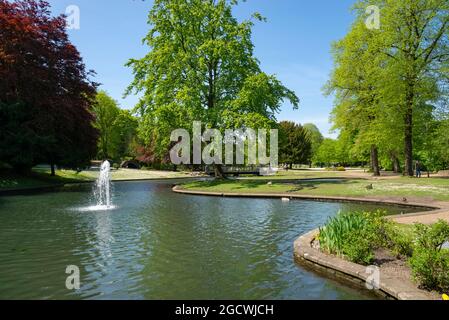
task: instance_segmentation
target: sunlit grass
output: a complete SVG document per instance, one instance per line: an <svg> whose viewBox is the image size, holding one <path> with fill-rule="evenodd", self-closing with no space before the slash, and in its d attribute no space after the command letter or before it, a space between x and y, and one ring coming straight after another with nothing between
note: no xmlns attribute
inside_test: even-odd
<svg viewBox="0 0 449 320"><path fill-rule="evenodd" d="M289 193L302 195L321 196L368 197L384 197L429 198L444 201L449 200L449 179L438 178L422 179L402 178L404 177L383 180L381 179L343 179L330 181L326 180L302 181L303 180L289 181L284 181L291 179L291 176L284 178L277 176L275 177L266 177L254 179L249 179L225 181L218 180L205 182L196 182L184 184L183 188L190 190L230 193ZM326 176L329 178L335 178L332 176Z"/></svg>

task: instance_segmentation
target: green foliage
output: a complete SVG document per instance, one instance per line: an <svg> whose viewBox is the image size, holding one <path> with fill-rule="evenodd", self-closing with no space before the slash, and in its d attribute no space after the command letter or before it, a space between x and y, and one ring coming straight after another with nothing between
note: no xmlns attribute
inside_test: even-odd
<svg viewBox="0 0 449 320"><path fill-rule="evenodd" d="M416 236L415 249L409 262L415 279L426 289L435 290L446 293L449 289L449 251L442 248L443 244L449 240L449 224L444 221L440 221L432 226L418 224L414 227Z"/></svg>
<svg viewBox="0 0 449 320"><path fill-rule="evenodd" d="M296 109L300 101L293 92L285 87L273 76L263 73L260 69L258 60L254 57L251 36L253 22L248 20L240 22L232 16L232 8L238 1L219 0L215 1L193 0L187 2L183 0L155 0L149 15L149 24L151 28L144 41L149 47L149 52L143 59L131 59L127 65L133 69L134 79L127 92L143 92L143 96L135 110L143 117L138 130L139 136L146 146L151 145L153 156L157 158L165 158L171 145L170 135L173 130L178 128L191 129L193 121L200 121L206 126L221 130L248 127L256 129L269 127L274 124L275 116L284 100L289 100ZM260 15L256 14L252 17L257 20L263 20Z"/></svg>
<svg viewBox="0 0 449 320"><path fill-rule="evenodd" d="M367 232L363 230L359 231L355 231L348 234L343 244L342 249L344 256L348 258L352 262L361 264L368 265L372 263L375 257L372 243L370 241L367 237Z"/></svg>
<svg viewBox="0 0 449 320"><path fill-rule="evenodd" d="M308 163L310 159L312 146L309 134L302 126L293 122L284 121L279 124L279 162L288 164L291 166L294 164L301 164Z"/></svg>
<svg viewBox="0 0 449 320"><path fill-rule="evenodd" d="M99 131L100 133L98 144L98 157L102 159L111 159L119 161L129 154L129 147L136 134L137 127L138 123L136 118L132 116L130 112L126 110L121 110L118 106L117 102L110 97L106 92L100 91L96 97L96 102L94 106L94 111L96 118L94 125Z"/></svg>
<svg viewBox="0 0 449 320"><path fill-rule="evenodd" d="M326 87L326 93L333 93L335 97L335 105L332 115L333 127L352 138L348 140L351 153L362 157L367 155L373 146L377 147L383 166L394 164L397 171L399 161L406 160L405 174L412 175L413 159L420 158L431 171L447 164L447 130L438 130L442 114L447 115L447 76L449 34L447 30L449 23L449 3L445 0L376 0L372 1L360 0L355 4L356 19L348 34L333 45L334 63L335 67L330 80ZM377 5L382 8L381 19L381 30L371 30L365 26L367 5ZM440 115L434 111L438 108Z"/></svg>
<svg viewBox="0 0 449 320"><path fill-rule="evenodd" d="M388 231L389 242L388 247L391 251L394 254L398 257L412 257L414 250L414 246L413 244L414 238L412 233L408 233L401 230L396 227L391 227Z"/></svg>
<svg viewBox="0 0 449 320"><path fill-rule="evenodd" d="M447 241L449 241L449 224L442 220L437 223L431 226L420 224L415 225L415 232L417 237L416 242L416 246L420 247L425 249L438 251L442 249L443 244Z"/></svg>
<svg viewBox="0 0 449 320"><path fill-rule="evenodd" d="M415 279L419 282L422 287L431 290L436 290L442 293L449 291L449 250L439 251L430 250L423 248L417 248L414 253L409 262Z"/></svg>
<svg viewBox="0 0 449 320"><path fill-rule="evenodd" d="M308 131L310 137L312 148L311 152L312 154L312 159L317 154L318 150L322 143L324 139L324 138L317 126L314 124L308 123L310 124L305 124L304 123L303 128Z"/></svg>
<svg viewBox="0 0 449 320"><path fill-rule="evenodd" d="M343 140L335 140L328 138L324 139L313 158L313 162L320 164L324 164L329 167L340 164L345 164L349 163L350 156L349 156L346 144Z"/></svg>
<svg viewBox="0 0 449 320"><path fill-rule="evenodd" d="M374 250L384 244L386 240L386 232L389 223L384 217L385 213L379 211L375 213L360 212L341 214L329 220L325 227L321 228L319 238L321 248L329 253L344 256L352 262L364 264L370 264L374 258Z"/></svg>

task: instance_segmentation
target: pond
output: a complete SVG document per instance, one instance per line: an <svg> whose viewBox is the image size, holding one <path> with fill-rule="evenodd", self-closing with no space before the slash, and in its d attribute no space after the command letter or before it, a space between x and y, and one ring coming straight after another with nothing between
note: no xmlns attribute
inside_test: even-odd
<svg viewBox="0 0 449 320"><path fill-rule="evenodd" d="M114 184L114 210L99 212L82 210L92 204L91 186L87 185L70 191L21 196L0 197L0 299L365 299L374 298L367 292L353 289L305 270L293 262L293 242L300 235L322 225L339 211L357 209L376 210L379 206L305 201L284 202L274 199L248 199L218 198L175 194L171 190L172 185L167 182L124 182ZM77 292L66 289L66 268L70 265L78 266L81 272L81 288ZM390 213L399 213L405 209L390 207Z"/></svg>

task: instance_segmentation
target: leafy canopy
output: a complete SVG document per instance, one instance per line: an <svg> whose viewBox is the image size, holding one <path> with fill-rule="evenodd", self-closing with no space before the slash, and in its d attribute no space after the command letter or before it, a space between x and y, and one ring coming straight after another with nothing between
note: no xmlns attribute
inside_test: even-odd
<svg viewBox="0 0 449 320"><path fill-rule="evenodd" d="M267 75L260 70L259 63L253 54L254 47L250 37L254 20L264 20L258 13L253 16L253 20L237 21L232 14L232 8L238 1L214 0L156 0L149 14L149 24L151 28L144 41L151 51L141 59L131 59L127 65L133 69L134 79L126 93L143 92L143 96L135 110L143 117L139 130L140 135L147 144L151 143L156 144L156 152L162 155L167 153L170 143L170 134L173 129L181 128L190 129L194 121L200 121L207 126L219 129L249 127L256 129L260 127L272 127L275 123L275 116L284 100L289 100L296 109L299 101L294 92L288 89L274 76Z"/></svg>

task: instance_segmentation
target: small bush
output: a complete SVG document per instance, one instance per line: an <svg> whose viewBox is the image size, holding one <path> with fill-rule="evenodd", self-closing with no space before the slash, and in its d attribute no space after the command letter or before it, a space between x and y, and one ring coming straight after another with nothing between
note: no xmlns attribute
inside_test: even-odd
<svg viewBox="0 0 449 320"><path fill-rule="evenodd" d="M409 262L412 269L413 276L423 288L431 290L436 290L441 293L449 291L449 251L447 250L437 251L425 249L421 247L415 250L413 255Z"/></svg>
<svg viewBox="0 0 449 320"><path fill-rule="evenodd" d="M449 241L449 225L445 220L440 220L439 222L431 226L420 224L415 224L416 246L422 248L430 250L439 251L441 250L445 242Z"/></svg>
<svg viewBox="0 0 449 320"><path fill-rule="evenodd" d="M436 290L440 292L447 292L449 289L449 250L443 248L444 243L449 240L449 224L443 220L431 226L427 226L419 223L415 227L416 240L414 252L409 262L412 269L413 276L419 283L423 287L430 290Z"/></svg>
<svg viewBox="0 0 449 320"><path fill-rule="evenodd" d="M397 230L396 228L391 228L388 234L391 243L387 247L391 249L392 253L398 257L404 256L405 257L412 257L414 249L413 242L413 237L411 234Z"/></svg>
<svg viewBox="0 0 449 320"><path fill-rule="evenodd" d="M342 172L345 172L347 170L343 167L339 167L335 170Z"/></svg>
<svg viewBox="0 0 449 320"><path fill-rule="evenodd" d="M357 213L351 214L340 214L333 218L329 219L329 220L325 227L320 229L320 244L322 249L327 251L332 254L336 254L340 255L343 254L343 247L344 243L351 232L355 230L361 230L365 228L366 221L361 214Z"/></svg>
<svg viewBox="0 0 449 320"><path fill-rule="evenodd" d="M384 217L385 213L379 211L375 213L361 213L339 214L337 217L330 219L324 228L320 229L320 234L319 236L321 248L329 253L344 256L352 262L364 264L370 264L374 259L374 250L387 242L387 231L389 223Z"/></svg>
<svg viewBox="0 0 449 320"><path fill-rule="evenodd" d="M366 231L362 231L358 232L350 233L347 238L343 245L342 250L345 256L351 261L359 264L368 265L372 263L375 257L374 252L374 248L373 243L369 239L369 235Z"/></svg>

